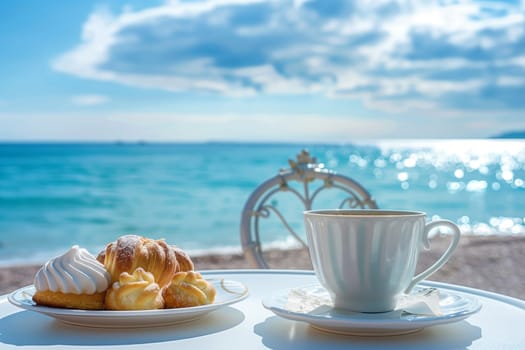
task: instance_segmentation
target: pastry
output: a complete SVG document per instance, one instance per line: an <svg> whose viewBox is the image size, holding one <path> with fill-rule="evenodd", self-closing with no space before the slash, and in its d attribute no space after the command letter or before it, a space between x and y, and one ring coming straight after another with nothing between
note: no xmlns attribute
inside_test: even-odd
<svg viewBox="0 0 525 350"><path fill-rule="evenodd" d="M94 256L85 249L75 245L69 251L62 255L54 258L45 263L37 272L34 279L35 293L33 296L33 301L40 305L64 308L91 309L95 310L103 308L106 291L110 283L110 276L102 264L96 260Z"/></svg>
<svg viewBox="0 0 525 350"><path fill-rule="evenodd" d="M114 282L106 294L105 301L105 308L111 310L137 310L160 309L164 307L164 302L159 285L155 282L153 274L139 267L131 274L125 272L121 273L118 281Z"/></svg>
<svg viewBox="0 0 525 350"><path fill-rule="evenodd" d="M201 274L193 271L187 272L179 272L175 274L169 286L165 288L162 294L164 299L166 308L175 308L196 306L210 304L214 301L216 293L215 287L209 282L202 278Z"/></svg>
<svg viewBox="0 0 525 350"><path fill-rule="evenodd" d="M182 272L193 271L194 269L194 265L188 254L177 246L172 246L179 266L177 270L177 272L182 271Z"/></svg>
<svg viewBox="0 0 525 350"><path fill-rule="evenodd" d="M114 242L108 244L105 250L100 253L97 258L106 268L110 274L112 283L118 281L122 272L131 273L140 267L153 274L156 283L162 288L168 285L178 269L178 264L175 252L164 240L155 240L135 235L123 235Z"/></svg>

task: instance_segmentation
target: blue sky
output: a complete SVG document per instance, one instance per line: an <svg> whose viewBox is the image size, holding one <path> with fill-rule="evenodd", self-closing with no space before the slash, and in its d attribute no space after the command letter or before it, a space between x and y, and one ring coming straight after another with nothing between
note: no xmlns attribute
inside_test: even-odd
<svg viewBox="0 0 525 350"><path fill-rule="evenodd" d="M0 1L0 140L48 140L255 141L319 141L350 142L356 139L383 138L481 138L512 130L525 130L525 1L365 1L315 0L120 1Z"/></svg>

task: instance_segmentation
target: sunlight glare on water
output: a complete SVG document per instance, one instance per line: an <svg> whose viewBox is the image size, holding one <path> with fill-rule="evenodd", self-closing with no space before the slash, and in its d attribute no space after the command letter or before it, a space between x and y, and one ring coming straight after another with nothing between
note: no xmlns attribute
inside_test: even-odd
<svg viewBox="0 0 525 350"><path fill-rule="evenodd" d="M453 208L460 199L467 202L461 206L469 205L470 207L454 208L454 213L463 210L472 214L478 211L500 212L502 216L493 216L485 220L481 217L459 216L456 220L464 233L491 234L499 233L518 234L525 234L524 210L519 211L517 197L510 195L522 192L525 188L525 143L520 140L488 140L402 140L391 140L373 143L380 149L380 155L372 162L376 168L373 173L377 180L394 178L401 190L413 197L418 197L422 200L413 203L425 202L425 197L434 198L434 204L428 204L432 208L438 207L437 201L448 201ZM349 158L350 163L361 163L362 159L354 155ZM445 214L453 210L447 210L446 205L440 211L453 220L453 216ZM522 215L506 217L506 213L511 212L521 212ZM384 200L389 206L399 206ZM514 210L505 210L510 207Z"/></svg>
<svg viewBox="0 0 525 350"><path fill-rule="evenodd" d="M278 174L302 149L306 149L329 169L357 180L373 195L380 208L426 211L428 218L445 218L458 223L465 234L492 235L525 234L525 140L495 140L406 140L376 141L368 142L306 145L282 144L0 144L0 263L27 256L42 258L62 252L76 243L96 253L108 242L125 233L140 233L159 238L168 238L190 252L231 252L240 250L239 237L240 212L250 193L269 178ZM298 233L303 231L302 208L282 201L277 205L290 215L290 224ZM267 241L276 246L291 245L278 219L273 228L265 233Z"/></svg>

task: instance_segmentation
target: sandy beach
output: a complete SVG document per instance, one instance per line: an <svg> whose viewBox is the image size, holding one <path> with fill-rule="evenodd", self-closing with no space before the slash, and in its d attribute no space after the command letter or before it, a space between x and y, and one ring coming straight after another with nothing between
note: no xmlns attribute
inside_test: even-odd
<svg viewBox="0 0 525 350"><path fill-rule="evenodd" d="M440 270L430 277L429 280L445 282L481 289L506 295L525 300L525 269L521 266L525 255L525 236L489 236L485 237L475 236L463 236L458 248L447 264ZM18 288L32 283L33 276L39 268L37 264L26 266L16 266L0 267L0 294L6 294ZM268 252L267 258L271 268L282 269L312 269L307 251L295 250L273 250ZM232 255L209 255L192 257L197 270L222 269L243 269L250 268L242 255L236 254ZM421 253L419 264L419 270L431 264L447 244L444 240L438 239L432 242L431 251Z"/></svg>

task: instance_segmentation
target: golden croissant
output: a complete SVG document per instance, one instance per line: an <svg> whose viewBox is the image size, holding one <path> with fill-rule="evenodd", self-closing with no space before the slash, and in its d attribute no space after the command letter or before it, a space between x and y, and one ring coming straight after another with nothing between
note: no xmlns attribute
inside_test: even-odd
<svg viewBox="0 0 525 350"><path fill-rule="evenodd" d="M97 260L103 264L111 276L112 282L118 281L123 272L131 273L139 267L153 274L155 282L162 288L168 285L171 281L175 273L179 270L179 266L175 250L163 240L155 240L136 235L125 235L120 237L114 242L108 244L105 249L97 256Z"/></svg>
<svg viewBox="0 0 525 350"><path fill-rule="evenodd" d="M185 272L194 270L194 265L188 254L183 250L176 246L172 246L172 248L175 254L177 262L178 262L178 267L177 272L181 271Z"/></svg>

